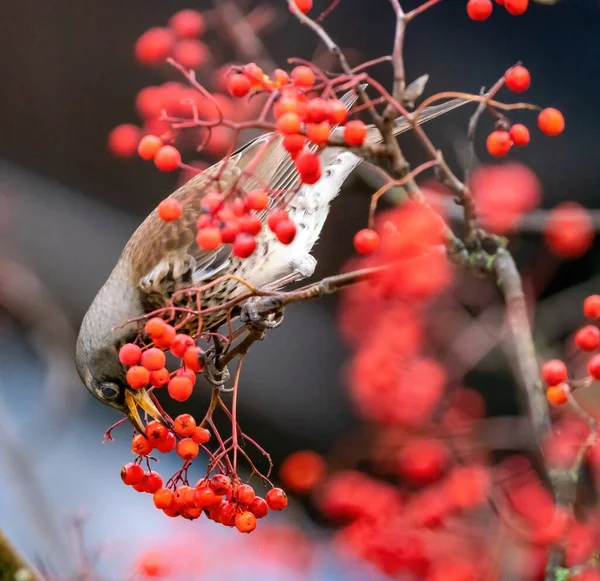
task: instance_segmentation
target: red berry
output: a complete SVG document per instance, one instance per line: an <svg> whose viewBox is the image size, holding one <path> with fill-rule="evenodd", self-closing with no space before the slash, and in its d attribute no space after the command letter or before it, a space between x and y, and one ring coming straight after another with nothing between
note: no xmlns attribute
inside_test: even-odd
<svg viewBox="0 0 600 581"><path fill-rule="evenodd" d="M275 230L275 234L279 241L283 244L290 244L295 238L297 229L295 224L290 220L281 220L277 225Z"/></svg>
<svg viewBox="0 0 600 581"><path fill-rule="evenodd" d="M329 119L329 107L328 109L329 102L319 97L309 100L306 106L306 121L312 123L318 124Z"/></svg>
<svg viewBox="0 0 600 581"><path fill-rule="evenodd" d="M188 377L176 376L169 381L167 389L170 397L175 400L181 402L186 401L191 395L193 391L193 383Z"/></svg>
<svg viewBox="0 0 600 581"><path fill-rule="evenodd" d="M287 211L283 209L275 209L270 211L267 217L267 223L271 231L275 232L277 227L280 222L289 220L289 217Z"/></svg>
<svg viewBox="0 0 600 581"><path fill-rule="evenodd" d="M509 131L509 135L514 145L519 146L524 146L528 144L530 140L530 133L526 126L522 124L516 124L511 127Z"/></svg>
<svg viewBox="0 0 600 581"><path fill-rule="evenodd" d="M301 175L309 175L314 174L320 171L321 164L318 155L310 150L306 149L298 155L295 161L296 167L298 171Z"/></svg>
<svg viewBox="0 0 600 581"><path fill-rule="evenodd" d="M173 50L173 59L185 68L192 69L198 69L208 61L210 54L206 45L202 42L196 39L185 39L176 43Z"/></svg>
<svg viewBox="0 0 600 581"><path fill-rule="evenodd" d="M288 456L281 465L280 472L280 477L286 488L296 493L306 493L314 489L317 484L322 481L325 474L326 468L323 458L319 454L306 450L296 452Z"/></svg>
<svg viewBox="0 0 600 581"><path fill-rule="evenodd" d="M255 237L249 234L244 233L240 233L235 239L232 251L234 255L240 258L246 258L253 254L256 248L257 244Z"/></svg>
<svg viewBox="0 0 600 581"><path fill-rule="evenodd" d="M294 0L294 4L295 4L299 11L305 14L309 12L312 8L313 4L313 0ZM236 525L237 527L237 522Z"/></svg>
<svg viewBox="0 0 600 581"><path fill-rule="evenodd" d="M132 439L132 452L137 455L146 456L152 451L153 445L151 441L141 434L136 434Z"/></svg>
<svg viewBox="0 0 600 581"><path fill-rule="evenodd" d="M504 76L504 80L507 88L512 91L517 92L521 92L525 91L530 87L531 81L531 76L528 70L524 66L518 65L507 70Z"/></svg>
<svg viewBox="0 0 600 581"><path fill-rule="evenodd" d="M198 444L194 442L191 438L184 438L178 442L177 447L177 452L180 457L188 462L192 460L197 456L199 452L199 448Z"/></svg>
<svg viewBox="0 0 600 581"><path fill-rule="evenodd" d="M595 379L600 379L600 354L591 357L588 363L588 370L591 376Z"/></svg>
<svg viewBox="0 0 600 581"><path fill-rule="evenodd" d="M238 223L233 221L227 221L221 228L221 236L222 242L226 244L230 244L234 242L236 237L241 231L240 227Z"/></svg>
<svg viewBox="0 0 600 581"><path fill-rule="evenodd" d="M512 15L521 15L528 9L529 0L505 0L504 5L508 12Z"/></svg>
<svg viewBox="0 0 600 581"><path fill-rule="evenodd" d="M161 475L157 472L153 471L145 474L144 478L143 483L144 492L148 493L153 494L157 491L162 488L163 482Z"/></svg>
<svg viewBox="0 0 600 581"><path fill-rule="evenodd" d="M158 317L153 317L147 321L145 325L144 330L146 334L153 338L158 337L164 334L166 330L167 324L164 320Z"/></svg>
<svg viewBox="0 0 600 581"><path fill-rule="evenodd" d="M146 350L142 353L141 360L141 365L150 371L156 371L165 367L166 362L166 358L165 353L161 350L157 348L151 348Z"/></svg>
<svg viewBox="0 0 600 581"><path fill-rule="evenodd" d="M154 158L154 161L157 168L162 171L168 172L176 170L181 165L181 154L176 148L170 145L165 145L159 149Z"/></svg>
<svg viewBox="0 0 600 581"><path fill-rule="evenodd" d="M225 475L221 474L216 474L209 480L209 485L216 495L224 495L230 490L231 486L231 481L229 477Z"/></svg>
<svg viewBox="0 0 600 581"><path fill-rule="evenodd" d="M233 527L235 524L236 518L241 511L235 503L229 502L223 502L220 508L219 519L222 524L226 526Z"/></svg>
<svg viewBox="0 0 600 581"><path fill-rule="evenodd" d="M169 349L176 335L176 332L173 326L169 324L166 324L164 333L159 336L152 338L156 347L163 349Z"/></svg>
<svg viewBox="0 0 600 581"><path fill-rule="evenodd" d="M469 17L473 20L478 21L482 21L487 19L491 15L493 8L491 0L469 0L467 3L467 13Z"/></svg>
<svg viewBox="0 0 600 581"><path fill-rule="evenodd" d="M361 120L354 120L348 122L344 127L344 140L348 146L358 147L362 146L367 136L367 127Z"/></svg>
<svg viewBox="0 0 600 581"><path fill-rule="evenodd" d="M235 97L239 98L243 97L247 95L251 89L251 82L249 78L245 75L241 74L234 74L229 77L228 82L228 89L231 95Z"/></svg>
<svg viewBox="0 0 600 581"><path fill-rule="evenodd" d="M173 430L174 428L175 433L181 436L191 436L194 432L196 428L196 422L193 416L189 414L182 414L175 418Z"/></svg>
<svg viewBox="0 0 600 581"><path fill-rule="evenodd" d="M273 112L276 119L278 119L287 113L294 113L302 120L306 117L307 105L295 97L290 95L284 95L273 105Z"/></svg>
<svg viewBox="0 0 600 581"><path fill-rule="evenodd" d="M161 219L167 222L171 222L180 218L183 212L182 204L177 200L173 198L167 198L160 202L158 206L158 214Z"/></svg>
<svg viewBox="0 0 600 581"><path fill-rule="evenodd" d="M198 11L190 9L185 9L174 14L169 20L169 25L175 34L181 38L196 38L202 35L205 29L205 23L203 15Z"/></svg>
<svg viewBox="0 0 600 581"><path fill-rule="evenodd" d="M286 135L296 134L300 132L302 126L301 121L297 114L289 112L291 113L286 113L279 118L276 125L278 131L283 134Z"/></svg>
<svg viewBox="0 0 600 581"><path fill-rule="evenodd" d="M165 438L160 440L154 441L154 445L155 449L164 454L171 452L175 448L176 444L176 438L172 432L168 432Z"/></svg>
<svg viewBox="0 0 600 581"><path fill-rule="evenodd" d="M196 237L196 241L199 247L203 250L210 251L218 248L222 243L222 239L221 230L218 228L214 228L205 228L198 230Z"/></svg>
<svg viewBox="0 0 600 581"><path fill-rule="evenodd" d="M328 120L333 124L341 124L346 121L348 112L346 107L342 101L336 99L327 102L327 110Z"/></svg>
<svg viewBox="0 0 600 581"><path fill-rule="evenodd" d="M331 127L328 121L323 121L319 123L312 123L307 126L306 133L307 137L313 144L318 145L324 145L328 142L330 135L331 131Z"/></svg>
<svg viewBox="0 0 600 581"><path fill-rule="evenodd" d="M555 386L567 379L567 368L564 362L555 358L543 364L541 371L544 381L550 386Z"/></svg>
<svg viewBox="0 0 600 581"><path fill-rule="evenodd" d="M139 346L132 343L125 343L119 351L119 359L122 364L129 366L137 365L140 361L141 355L141 349Z"/></svg>
<svg viewBox="0 0 600 581"><path fill-rule="evenodd" d="M260 219L257 215L251 214L246 214L239 218L238 222L241 232L255 236L261 231L262 227L262 223Z"/></svg>
<svg viewBox="0 0 600 581"><path fill-rule="evenodd" d="M575 336L575 344L581 349L585 351L594 351L600 344L600 331L595 325L587 325L578 331Z"/></svg>
<svg viewBox="0 0 600 581"><path fill-rule="evenodd" d="M158 370L150 372L150 384L154 387L158 388L163 387L168 384L170 378L170 374L167 368L163 368Z"/></svg>
<svg viewBox="0 0 600 581"><path fill-rule="evenodd" d="M246 505L250 505L256 496L253 487L247 484L241 484L238 488L236 492L237 499L239 503Z"/></svg>
<svg viewBox="0 0 600 581"><path fill-rule="evenodd" d="M274 488L269 490L266 496L266 501L269 508L273 510L282 510L287 506L288 502L287 496L285 492L280 488Z"/></svg>
<svg viewBox="0 0 600 581"><path fill-rule="evenodd" d="M155 507L159 509L167 509L171 507L174 500L173 496L173 492L167 488L160 488L154 492L153 499Z"/></svg>
<svg viewBox="0 0 600 581"><path fill-rule="evenodd" d="M245 511L235 517L235 525L238 530L243 533L249 533L256 529L256 517L251 511ZM295 0L297 2L301 0Z"/></svg>
<svg viewBox="0 0 600 581"><path fill-rule="evenodd" d="M306 143L306 137L300 134L292 134L290 135L285 135L283 139L283 146L289 153L294 154L300 152L304 147Z"/></svg>
<svg viewBox="0 0 600 581"><path fill-rule="evenodd" d="M310 89L314 84L315 80L315 76L313 70L307 66L301 65L294 68L291 73L291 78L296 86L305 89Z"/></svg>
<svg viewBox="0 0 600 581"><path fill-rule="evenodd" d="M140 366L134 366L129 368L126 374L126 378L127 382L131 388L136 389L141 389L145 387L149 384L150 376L149 370L144 367Z"/></svg>
<svg viewBox="0 0 600 581"><path fill-rule="evenodd" d="M174 36L170 30L166 28L160 28L156 27L148 30L140 36L136 43L135 50L135 55L138 61L144 64L152 64L163 61L169 56L172 50L174 42Z"/></svg>
<svg viewBox="0 0 600 581"><path fill-rule="evenodd" d="M205 485L203 486L198 486L195 490L194 498L196 506L201 508L205 508L213 506L217 503L221 502L219 495L218 497L214 492L209 486Z"/></svg>
<svg viewBox="0 0 600 581"><path fill-rule="evenodd" d="M564 131L565 125L565 121L561 112L554 108L546 108L539 113L538 118L538 126L541 131L547 135L552 136L558 135Z"/></svg>
<svg viewBox="0 0 600 581"><path fill-rule="evenodd" d="M132 157L136 153L140 137L140 129L134 125L128 124L123 124L114 128L109 134L108 143L109 149L114 156L125 158Z"/></svg>
<svg viewBox="0 0 600 581"><path fill-rule="evenodd" d="M154 135L146 135L139 142L137 150L140 157L145 160L153 160L156 154L160 149L163 145L162 140L158 137Z"/></svg>
<svg viewBox="0 0 600 581"><path fill-rule="evenodd" d="M360 254L370 254L379 248L380 240L379 234L376 231L366 228L368 229L363 229L356 233L354 237L354 246L356 251Z"/></svg>
<svg viewBox="0 0 600 581"><path fill-rule="evenodd" d="M269 506L265 500L261 497L256 496L249 506L250 511L255 515L257 519L263 518L268 514Z"/></svg>
<svg viewBox="0 0 600 581"><path fill-rule="evenodd" d="M195 429L191 436L194 441L198 444L203 444L209 441L211 436L208 430L199 426L195 428Z"/></svg>
<svg viewBox="0 0 600 581"><path fill-rule="evenodd" d="M147 424L146 429L146 437L152 441L165 440L169 432L167 428L161 422L154 420Z"/></svg>
<svg viewBox="0 0 600 581"><path fill-rule="evenodd" d="M137 464L132 463L128 463L122 467L120 475L123 482L127 485L133 486L142 482L144 478L144 471L142 467Z"/></svg>
<svg viewBox="0 0 600 581"><path fill-rule="evenodd" d="M593 319L600 318L600 295L595 294L587 297L584 301L583 310L586 317Z"/></svg>
<svg viewBox="0 0 600 581"><path fill-rule="evenodd" d="M567 394L569 389L567 384L563 383L554 386L549 387L546 392L546 397L549 403L553 405L561 405L567 402L568 398Z"/></svg>
<svg viewBox="0 0 600 581"><path fill-rule="evenodd" d="M196 373L200 372L204 367L204 353L202 349L196 346L187 349L184 354L183 358L186 368Z"/></svg>
<svg viewBox="0 0 600 581"><path fill-rule="evenodd" d="M190 336L183 333L178 333L175 337L172 343L171 348L171 352L174 356L178 358L182 358L187 350L188 349L195 346L195 341Z"/></svg>
<svg viewBox="0 0 600 581"><path fill-rule="evenodd" d="M579 257L587 252L594 240L595 231L592 219L588 211L582 206L574 202L564 202L555 207L550 213L545 225L544 238L547 245L553 253L561 258L570 259Z"/></svg>
<svg viewBox="0 0 600 581"><path fill-rule="evenodd" d="M512 146L512 142L509 133L503 130L496 130L489 135L486 142L487 149L490 154L497 157L506 155L510 150Z"/></svg>
<svg viewBox="0 0 600 581"><path fill-rule="evenodd" d="M442 441L431 439L414 439L401 450L398 456L398 470L401 475L413 484L418 485L423 485L428 484L437 480L442 476L450 459L449 450Z"/></svg>
<svg viewBox="0 0 600 581"><path fill-rule="evenodd" d="M252 190L246 195L245 200L246 207L250 210L261 211L267 208L269 202L269 198L266 192L262 190L256 189Z"/></svg>

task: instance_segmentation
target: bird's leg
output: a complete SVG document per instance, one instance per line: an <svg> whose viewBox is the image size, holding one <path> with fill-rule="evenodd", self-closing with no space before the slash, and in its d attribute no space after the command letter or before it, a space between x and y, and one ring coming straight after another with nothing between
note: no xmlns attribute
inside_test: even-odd
<svg viewBox="0 0 600 581"><path fill-rule="evenodd" d="M284 312L280 299L276 296L270 296L268 297L253 297L246 300L241 306L240 321L245 324L258 330L272 329L277 327L283 322Z"/></svg>
<svg viewBox="0 0 600 581"><path fill-rule="evenodd" d="M211 384L215 388L222 390L224 386L230 378L230 373L226 365L222 365L221 360L224 350L223 344L217 335L213 335L214 346L212 349L212 357L208 357L207 356L203 373L206 378Z"/></svg>

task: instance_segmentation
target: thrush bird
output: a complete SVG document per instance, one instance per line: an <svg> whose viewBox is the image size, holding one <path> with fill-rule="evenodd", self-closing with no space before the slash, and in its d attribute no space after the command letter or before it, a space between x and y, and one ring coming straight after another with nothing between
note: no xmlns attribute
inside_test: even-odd
<svg viewBox="0 0 600 581"><path fill-rule="evenodd" d="M164 222L155 210L147 217L130 238L111 274L93 301L82 322L76 348L76 366L83 383L93 396L103 403L125 414L140 432L145 433L138 411L138 406L152 417L164 422L164 418L147 391L130 389L125 380L126 370L119 360L118 352L121 345L134 339L138 331L137 324L127 322L167 305L175 291L205 284L225 274L233 274L255 286L274 290L311 275L317 263L310 253L321 232L332 201L349 175L363 160L353 152L340 148L325 148L320 154L322 177L315 185L301 185L293 162L282 144L282 136L265 134L248 143L229 157L194 177L170 195L183 203L183 215L175 222ZM197 219L203 211L202 200L207 190L226 192L235 185L235 189L247 192L259 187L271 192L282 192L274 202L284 204L290 218L297 226L296 238L288 245L282 245L266 227L258 236L256 250L249 258L239 259L232 254L230 244L211 251L203 251L195 242ZM206 290L202 296L203 308L219 305L246 292L246 287L231 279L227 279ZM420 124L469 102L459 99L424 109L419 118ZM227 318L225 313L203 317L203 330L215 329ZM394 134L399 134L411 128L408 120L400 118L395 121ZM378 130L371 126L366 136L370 144L381 140ZM355 93L349 93L341 98L349 109L356 100ZM260 213L261 220L265 222L267 211ZM251 171L241 176L252 162Z"/></svg>

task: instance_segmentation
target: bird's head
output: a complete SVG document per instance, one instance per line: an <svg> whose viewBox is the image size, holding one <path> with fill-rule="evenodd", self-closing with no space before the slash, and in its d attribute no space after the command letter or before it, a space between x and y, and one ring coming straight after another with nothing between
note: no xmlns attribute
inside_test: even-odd
<svg viewBox="0 0 600 581"><path fill-rule="evenodd" d="M103 288L83 319L76 346L76 365L78 373L87 390L100 402L126 415L134 426L140 433L145 434L145 427L140 417L138 408L140 408L153 418L168 426L169 420L158 408L146 389L133 390L126 382L126 367L119 361L119 346L127 340L132 330L123 329L119 332L115 332L111 324L111 319L124 320L119 317L111 317L110 309L106 308L102 300L105 290Z"/></svg>

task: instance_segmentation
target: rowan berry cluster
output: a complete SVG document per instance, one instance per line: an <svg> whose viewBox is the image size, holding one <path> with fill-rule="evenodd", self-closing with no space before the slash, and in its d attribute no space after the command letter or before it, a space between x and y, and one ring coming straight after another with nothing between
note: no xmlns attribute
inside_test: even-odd
<svg viewBox="0 0 600 581"><path fill-rule="evenodd" d="M530 143L530 131L524 124L514 124L507 127L507 119L503 117L497 123L497 128L487 138L487 149L491 156L500 157L507 155L513 146L524 146ZM565 121L561 112L554 108L545 108L538 115L537 123L540 130L545 134L551 136L559 135L565 129ZM506 71L504 78L504 85L513 92L525 92L531 85L531 76L528 70L519 64Z"/></svg>
<svg viewBox="0 0 600 581"><path fill-rule="evenodd" d="M468 15L472 20L479 21L487 20L491 15L493 11L493 4L492 0L468 0L466 7ZM498 4L504 6L508 13L514 16L518 16L523 14L526 12L529 5L529 0L494 0Z"/></svg>
<svg viewBox="0 0 600 581"><path fill-rule="evenodd" d="M588 385L595 380L600 380L600 354L596 353L589 358L587 363L588 377L575 381L569 380L567 365L561 360L555 359L545 362L542 367L542 376L547 385L546 396L551 404L561 406L569 401L569 395L575 388ZM585 353L592 353L597 350L600 345L600 331L596 325L588 324L577 331L574 337L574 342L577 349ZM591 319L600 319L600 295L594 295L587 296L583 304L583 309L585 316Z"/></svg>
<svg viewBox="0 0 600 581"><path fill-rule="evenodd" d="M256 520L265 517L269 510L282 510L287 504L286 494L281 488L271 488L264 498L257 496L251 485L241 483L234 466L221 462L232 448L229 441L223 443L219 436L218 452L213 453L207 448L213 434L204 425L212 419L208 416L199 425L192 415L185 413L174 418L172 430L158 421L149 421L144 433L133 435L131 447L137 459L121 468L121 477L124 483L133 487L136 491L153 494L155 507L172 517L180 516L191 520L199 518L204 512L209 519L227 526L234 526L241 532L252 532L256 527ZM144 332L148 340L145 344L140 337L139 343L126 343L120 348L119 359L127 368L126 381L133 390L151 388L152 392L165 387L170 398L179 402L187 401L192 394L197 374L204 369L204 352L190 335L176 332L176 328L157 316L146 321ZM183 467L163 485L162 475L149 467L153 452L164 454L175 452L183 461ZM188 471L200 452L204 452L209 462L207 475L193 487L188 485ZM166 351L182 363L174 373L167 370ZM141 467L144 460L148 468L147 472ZM229 475L225 474L226 466L230 466ZM207 476L214 470L218 472L211 477Z"/></svg>

